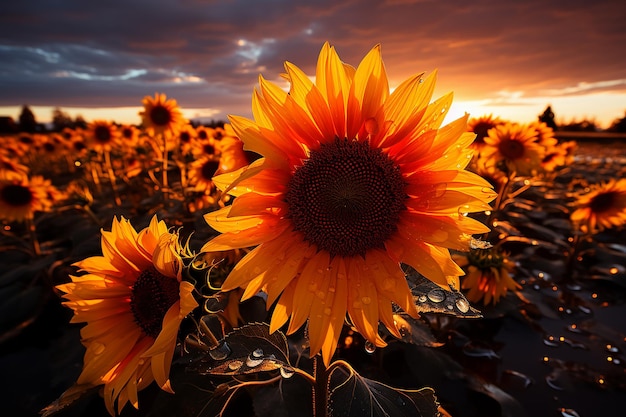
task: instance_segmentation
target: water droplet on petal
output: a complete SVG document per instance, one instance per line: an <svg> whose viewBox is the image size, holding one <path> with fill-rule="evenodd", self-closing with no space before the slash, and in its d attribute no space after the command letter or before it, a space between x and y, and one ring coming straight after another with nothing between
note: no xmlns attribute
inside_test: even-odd
<svg viewBox="0 0 626 417"><path fill-rule="evenodd" d="M235 371L239 369L243 364L243 362L239 360L234 360L228 364L228 368L233 371Z"/></svg>
<svg viewBox="0 0 626 417"><path fill-rule="evenodd" d="M440 289L433 289L427 295L429 300L436 303L441 302L446 298L444 291Z"/></svg>
<svg viewBox="0 0 626 417"><path fill-rule="evenodd" d="M459 311L463 312L461 313L466 313L468 312L470 308L470 304L469 303L466 299L460 298L458 299L457 299L455 304Z"/></svg>
<svg viewBox="0 0 626 417"><path fill-rule="evenodd" d="M362 297L361 300L364 305L369 305L371 302L371 298L366 296L364 297Z"/></svg>
<svg viewBox="0 0 626 417"><path fill-rule="evenodd" d="M212 349L209 351L209 355L212 359L217 360L222 360L226 358L231 353L231 349L230 348L226 342L225 342Z"/></svg>
<svg viewBox="0 0 626 417"><path fill-rule="evenodd" d="M90 347L92 351L95 355L99 355L103 353L105 349L105 345L101 343L97 342L93 342Z"/></svg>
<svg viewBox="0 0 626 417"><path fill-rule="evenodd" d="M280 368L280 373L282 377L287 379L292 377L293 376L295 372L292 367L284 366Z"/></svg>
<svg viewBox="0 0 626 417"><path fill-rule="evenodd" d="M367 353L371 354L375 352L376 348L376 347L373 343L368 340L365 343L364 348Z"/></svg>

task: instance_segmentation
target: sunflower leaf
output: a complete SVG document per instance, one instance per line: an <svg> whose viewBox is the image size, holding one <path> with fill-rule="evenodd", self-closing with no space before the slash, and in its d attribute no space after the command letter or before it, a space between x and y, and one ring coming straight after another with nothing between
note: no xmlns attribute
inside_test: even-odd
<svg viewBox="0 0 626 417"><path fill-rule="evenodd" d="M328 384L329 393L328 410L331 417L367 416L371 417L382 416L410 416L435 417L439 415L438 408L438 403L433 389L428 387L416 390L397 389L384 384L361 376L346 363L342 364L333 368L330 372Z"/></svg>
<svg viewBox="0 0 626 417"><path fill-rule="evenodd" d="M198 364L194 368L198 373L203 374L226 376L253 374L260 372L274 371L289 365L289 351L286 337L279 331L270 334L268 325L263 323L252 323L236 329L221 340L219 345L199 360Z"/></svg>
<svg viewBox="0 0 626 417"><path fill-rule="evenodd" d="M482 317L480 311L472 307L462 292L454 288L450 291L446 290L424 277L413 269L409 268L407 278L418 313L435 313L452 315L465 318L478 318Z"/></svg>

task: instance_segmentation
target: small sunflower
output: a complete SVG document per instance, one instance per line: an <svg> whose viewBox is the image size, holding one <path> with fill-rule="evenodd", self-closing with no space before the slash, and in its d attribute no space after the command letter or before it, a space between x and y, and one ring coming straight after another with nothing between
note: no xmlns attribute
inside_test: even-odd
<svg viewBox="0 0 626 417"><path fill-rule="evenodd" d="M51 183L51 181L41 176L34 176L30 178L26 176L15 178L0 179L0 218L10 221L23 221L34 217L35 212L43 212L50 211L59 194L57 189Z"/></svg>
<svg viewBox="0 0 626 417"><path fill-rule="evenodd" d="M174 135L185 122L179 107L175 99L167 99L165 94L156 93L154 98L149 96L144 97L143 102L144 110L139 113L142 118L143 125L147 132L152 135L164 134L167 135Z"/></svg>
<svg viewBox="0 0 626 417"><path fill-rule="evenodd" d="M137 145L139 141L140 130L136 127L129 124L125 124L119 127L119 135L120 141L124 148L125 149L134 149Z"/></svg>
<svg viewBox="0 0 626 417"><path fill-rule="evenodd" d="M501 164L504 171L508 174L514 174L522 176L529 176L534 174L540 167L541 161L544 155L544 149L536 143L536 130L528 125L523 125L515 123L507 123L504 125L498 126L490 130L485 140L485 145L481 150L481 157L494 160L497 164Z"/></svg>
<svg viewBox="0 0 626 417"><path fill-rule="evenodd" d="M575 205L575 210L571 215L571 220L580 227L583 232L588 232L593 233L604 229L621 226L626 224L626 179L612 179L608 182L590 187L584 194L579 195Z"/></svg>
<svg viewBox="0 0 626 417"><path fill-rule="evenodd" d="M89 147L99 151L111 151L119 146L120 135L116 125L108 121L100 120L95 120L88 125L87 134L87 143Z"/></svg>
<svg viewBox="0 0 626 417"><path fill-rule="evenodd" d="M505 122L498 117L495 117L491 114L487 115L484 115L480 117L474 118L469 119L467 130L476 134L476 135L471 147L477 151L480 151L485 144L485 139L488 135L489 130L497 126L505 125Z"/></svg>
<svg viewBox="0 0 626 417"><path fill-rule="evenodd" d="M201 191L209 195L215 188L212 180L216 173L220 167L220 162L219 158L208 156L195 160L190 166L189 177L188 179L190 184L194 186L194 191Z"/></svg>
<svg viewBox="0 0 626 417"><path fill-rule="evenodd" d="M292 334L307 321L311 356L321 351L324 363L328 365L335 351L347 312L354 326L372 343L386 345L377 332L379 319L396 336L401 337L393 322L392 301L414 317L417 311L400 263L404 262L446 289L449 275L455 278L463 272L450 257L449 249L469 250L470 234L488 232L488 228L464 213L487 210L495 194L487 181L464 169L471 159L470 144L475 136L466 131L467 116L439 128L452 101L451 93L429 105L437 76L414 75L396 88L391 95L379 45L373 48L356 68L342 62L334 48L327 43L321 49L314 82L296 66L285 62L286 76L292 86L288 92L260 77L260 90L253 93L253 110L255 121L231 115L230 123L246 149L263 156L248 166L213 179L217 186L236 197L231 205L205 216L206 221L221 234L202 247L207 252L255 246L233 269L223 285L223 291L244 287L243 300L264 289L268 305L275 304L270 325L272 332L290 320L287 332Z"/></svg>
<svg viewBox="0 0 626 417"><path fill-rule="evenodd" d="M179 141L180 153L184 156L190 153L193 146L194 142L196 142L196 129L190 124L186 124L181 127L178 133Z"/></svg>
<svg viewBox="0 0 626 417"><path fill-rule="evenodd" d="M511 276L515 268L514 262L509 259L509 255L497 248L491 248L489 249L472 249L467 253L453 256L458 264L463 267L467 274L462 281L462 289L468 290L467 295L468 300L476 303L482 301L484 305L492 304L496 304L506 295L508 290L514 290L522 288Z"/></svg>
<svg viewBox="0 0 626 417"><path fill-rule="evenodd" d="M0 151L0 179L7 180L19 179L22 178L28 174L29 168L25 165L23 165L16 161L15 159L8 156L2 151Z"/></svg>
<svg viewBox="0 0 626 417"><path fill-rule="evenodd" d="M73 322L87 323L81 330L82 342L86 348L83 370L78 378L76 387L91 387L103 385L103 393L106 407L110 414L120 413L127 402L138 408L138 392L154 381L164 390L172 392L168 377L171 363L176 346L178 329L183 318L199 305L192 294L194 287L192 283L181 280L183 265L182 257L189 255L186 248L181 247L177 234L169 232L165 224L154 216L148 227L138 232L125 218L114 219L111 231L102 231L102 244L103 256L90 257L75 264L85 275L71 276L72 282L57 287L64 295L66 306L74 310Z"/></svg>

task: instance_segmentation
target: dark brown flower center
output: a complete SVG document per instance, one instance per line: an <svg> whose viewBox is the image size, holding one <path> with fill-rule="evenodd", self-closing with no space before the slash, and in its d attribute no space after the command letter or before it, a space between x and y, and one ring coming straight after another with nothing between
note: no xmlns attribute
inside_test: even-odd
<svg viewBox="0 0 626 417"><path fill-rule="evenodd" d="M109 127L102 125L98 126L94 129L94 136L97 141L101 143L108 143L111 139L112 137L111 132Z"/></svg>
<svg viewBox="0 0 626 417"><path fill-rule="evenodd" d="M485 143L484 139L488 136L488 132L490 129L495 127L495 124L486 122L479 122L473 127L473 131L476 135L476 137L474 141L474 143L480 144L484 144Z"/></svg>
<svg viewBox="0 0 626 417"><path fill-rule="evenodd" d="M189 143L191 139L191 134L190 136L189 132L184 131L180 133L180 141L183 143Z"/></svg>
<svg viewBox="0 0 626 417"><path fill-rule="evenodd" d="M210 144L204 144L202 148L204 153L204 154L213 155L215 152L215 147Z"/></svg>
<svg viewBox="0 0 626 417"><path fill-rule="evenodd" d="M613 192L605 192L597 195L591 199L589 206L592 212L597 213L601 213L609 210L613 207L617 197L617 193Z"/></svg>
<svg viewBox="0 0 626 417"><path fill-rule="evenodd" d="M204 130L199 130L198 133L198 138L201 140L207 139L208 137L208 135L206 131Z"/></svg>
<svg viewBox="0 0 626 417"><path fill-rule="evenodd" d="M129 128L130 127L126 127L122 129L122 137L126 139L131 139L133 136L133 129Z"/></svg>
<svg viewBox="0 0 626 417"><path fill-rule="evenodd" d="M523 157L525 149L524 144L516 140L505 138L507 139L502 139L499 143L498 148L501 153L506 159L511 160L515 160Z"/></svg>
<svg viewBox="0 0 626 417"><path fill-rule="evenodd" d="M385 154L378 149L372 149L368 143L342 139L337 139L333 142L321 145L319 150L313 151L303 165L297 168L289 183L285 198L288 205L288 216L291 220L295 230L303 233L305 240L323 250L327 251L333 256L337 255L345 257L360 255L364 256L367 250L384 247L384 243L397 229L400 212L406 209L404 203L406 199L405 184L398 166Z"/></svg>
<svg viewBox="0 0 626 417"><path fill-rule="evenodd" d="M8 185L2 188L1 193L1 198L3 202L11 206L18 207L22 207L27 205L33 200L33 196L31 190L27 187L21 185L11 184L13 185Z"/></svg>
<svg viewBox="0 0 626 417"><path fill-rule="evenodd" d="M132 289L130 306L136 322L142 329L146 335L156 338L160 333L165 315L171 306L179 300L179 282L174 278L165 276L159 273L153 266L140 274Z"/></svg>
<svg viewBox="0 0 626 417"><path fill-rule="evenodd" d="M153 124L160 126L165 126L169 124L171 120L171 113L169 109L161 105L157 105L151 109L150 114L150 118Z"/></svg>
<svg viewBox="0 0 626 417"><path fill-rule="evenodd" d="M201 168L201 171L203 179L207 180L211 180L214 175L219 167L219 163L220 162L211 160L204 163Z"/></svg>

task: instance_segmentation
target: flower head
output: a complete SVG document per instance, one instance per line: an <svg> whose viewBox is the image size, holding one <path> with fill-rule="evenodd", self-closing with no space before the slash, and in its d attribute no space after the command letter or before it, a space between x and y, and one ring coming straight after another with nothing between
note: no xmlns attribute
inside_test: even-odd
<svg viewBox="0 0 626 417"><path fill-rule="evenodd" d="M588 232L593 233L607 228L618 227L626 224L626 179L616 180L612 178L609 182L593 186L583 194L579 195L575 205L575 210L571 215L571 220L580 227L583 232Z"/></svg>
<svg viewBox="0 0 626 417"><path fill-rule="evenodd" d="M522 287L510 276L515 268L514 262L510 260L507 253L503 252L498 248L492 248L488 249L472 249L468 253L454 256L455 260L466 270L467 274L462 281L462 289L468 289L467 297L469 301L474 302L482 301L484 305L499 303L501 297L505 296L508 290L515 290Z"/></svg>
<svg viewBox="0 0 626 417"><path fill-rule="evenodd" d="M471 147L478 151L480 151L485 144L485 139L488 135L489 130L497 126L505 124L505 122L498 117L495 117L491 114L469 119L468 124L468 131L475 133L476 135Z"/></svg>
<svg viewBox="0 0 626 417"><path fill-rule="evenodd" d="M95 120L88 125L87 136L88 146L100 151L109 151L119 146L120 137L120 133L118 130L116 125L107 121L101 120Z"/></svg>
<svg viewBox="0 0 626 417"><path fill-rule="evenodd" d="M144 110L139 113L142 118L143 125L147 132L152 135L162 134L171 135L178 131L185 121L176 100L172 99L167 99L165 94L156 93L154 98L149 96L144 97L143 102Z"/></svg>
<svg viewBox="0 0 626 417"><path fill-rule="evenodd" d="M18 177L0 178L0 218L10 221L21 221L34 218L35 212L45 212L50 210L60 197L59 191L52 185L50 181L41 176L34 176L30 178L25 175Z"/></svg>
<svg viewBox="0 0 626 417"><path fill-rule="evenodd" d="M522 125L514 123L508 123L489 130L488 135L485 139L485 145L481 150L481 157L488 159L494 159L496 163L501 163L508 174L514 173L518 175L525 176L534 174L539 168L545 151L541 146L537 144L537 134L535 128L528 125Z"/></svg>
<svg viewBox="0 0 626 417"><path fill-rule="evenodd" d="M86 348L83 369L76 384L87 387L104 385L105 404L110 414L119 413L128 401L137 409L138 401L137 392L156 380L160 387L171 392L168 376L181 320L199 305L192 294L194 287L190 282L182 281L182 257L188 255L179 242L177 234L169 232L164 222L157 220L156 215L147 227L139 232L124 218L114 219L111 231L102 231L102 255L88 258L75 264L85 275L71 276L72 282L56 287L64 293L65 305L74 310L72 321L88 323L81 329L82 342Z"/></svg>
<svg viewBox="0 0 626 417"><path fill-rule="evenodd" d="M217 186L236 197L232 205L204 216L208 223L221 234L205 244L202 251L217 251L255 246L233 269L223 285L223 290L244 287L243 300L263 289L268 294L267 305L275 304L270 325L272 332L290 320L287 332L293 333L307 321L311 356L320 352L327 365L335 351L346 313L356 328L372 343L385 346L377 332L379 319L395 336L400 336L393 322L392 301L414 317L418 314L400 263L406 263L439 285L448 287L447 276L462 275L462 271L452 260L448 249L469 250L470 234L487 232L487 226L463 214L488 209L488 203L496 196L489 184L477 175L464 170L471 158L470 144L475 136L466 131L467 116L439 128L452 101L451 93L430 104L436 76L415 75L398 86L391 95L379 45L373 48L356 68L341 62L335 49L326 43L320 52L314 83L295 65L285 62L286 76L292 86L288 92L260 77L260 89L253 94L254 121L231 115L232 127L246 149L263 156L245 168L213 178Z"/></svg>

